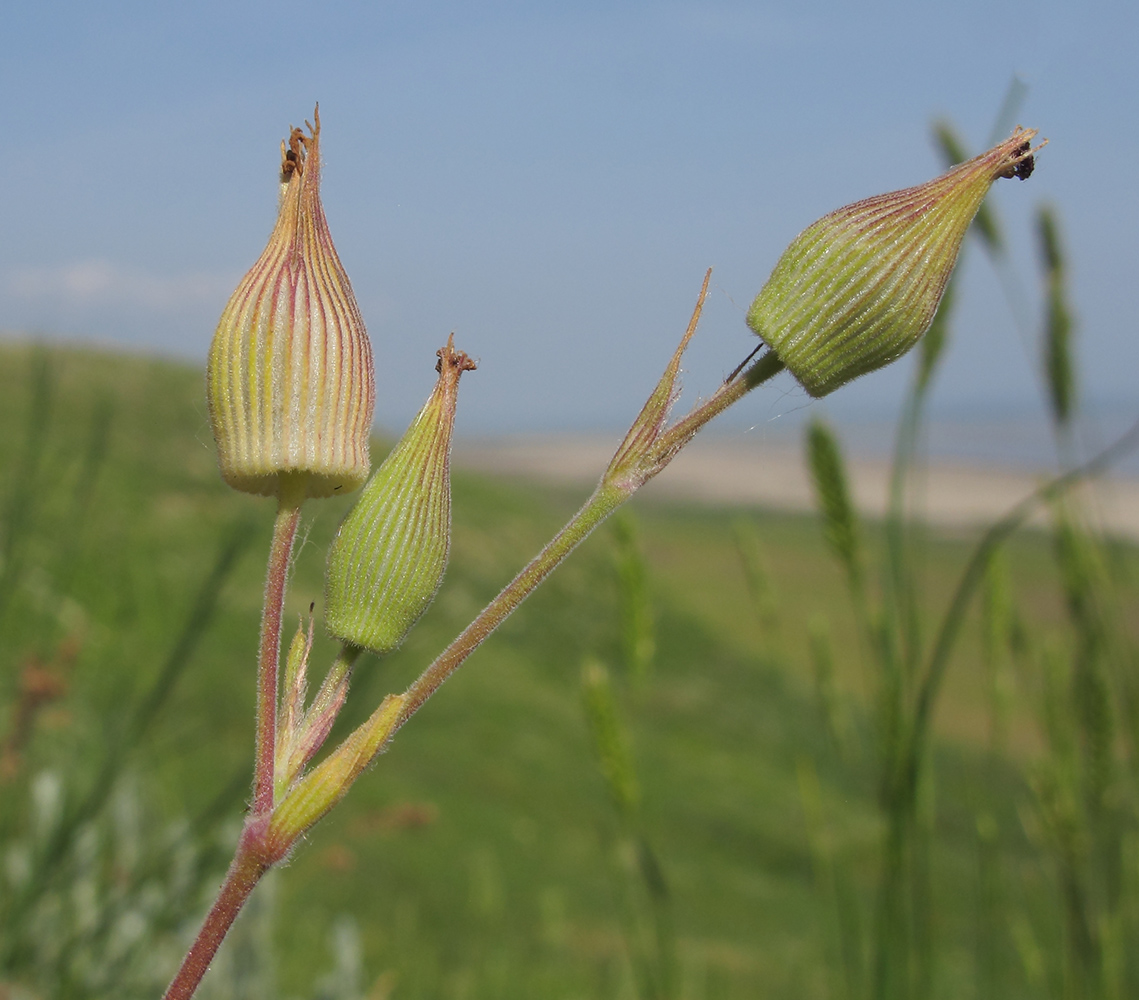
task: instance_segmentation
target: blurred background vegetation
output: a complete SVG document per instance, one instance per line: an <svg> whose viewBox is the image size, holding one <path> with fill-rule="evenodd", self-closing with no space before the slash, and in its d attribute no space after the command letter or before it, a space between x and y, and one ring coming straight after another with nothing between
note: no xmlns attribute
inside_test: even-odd
<svg viewBox="0 0 1139 1000"><path fill-rule="evenodd" d="M920 448L923 401L948 336L949 303L926 341L898 432L891 517L863 524L850 504L840 441L825 424L812 424L806 444L820 500L820 518L645 501L598 533L471 659L280 871L260 887L203 986L202 997L473 998L995 997L1118 998L1139 995L1139 560L1134 545L1090 533L1080 507L1057 489L1038 498L1052 509L1052 531L1025 530L1015 516L988 532L933 532L911 517L910 480ZM156 997L197 929L232 851L250 782L256 630L273 504L229 491L217 476L198 371L152 358L12 344L0 348L0 823L0 998ZM340 729L360 722L389 690L400 690L570 515L580 499L563 490L456 474L453 560L438 600L398 653L360 667ZM1068 429L1078 405L1062 247L1053 213L1039 219L1046 294L1040 354L1062 473L1075 459ZM321 600L324 549L347 505L339 500L311 504L290 591L290 620ZM996 221L982 216L980 237L1000 267L1002 245ZM314 663L333 651L319 638Z"/></svg>
<svg viewBox="0 0 1139 1000"><path fill-rule="evenodd" d="M882 677L858 610L814 518L644 503L616 529L599 532L462 671L298 852L227 946L232 996L578 996L861 996L872 979L883 823ZM2 931L4 988L34 996L154 996L170 973L227 861L248 789L256 622L272 505L230 492L217 479L195 371L162 362L108 354L11 346L0 363L4 524L0 616ZM1135 662L1139 561L1131 544L1092 542L1064 520L1053 538L1030 530L1014 535L960 637L935 721L916 817L928 900L901 904L909 928L923 906L918 949L941 996L981 995L1127 996L1135 982L1134 698ZM348 724L409 679L572 511L574 496L462 474L455 481L455 550L447 581L429 616L394 657L363 664L347 710ZM582 695L582 663L607 665L607 696L634 775L635 795L607 796L612 771L597 767L596 711ZM658 986L638 982L632 955L657 963L657 945L634 937L657 905L623 844L651 844L669 913L673 973ZM927 534L920 545L921 610L936 622L970 554L972 539ZM343 510L315 503L293 581L291 616L320 599L323 549ZM889 550L885 527L859 526L859 557L871 561ZM1125 990L1072 992L1071 977L1115 978Z"/></svg>

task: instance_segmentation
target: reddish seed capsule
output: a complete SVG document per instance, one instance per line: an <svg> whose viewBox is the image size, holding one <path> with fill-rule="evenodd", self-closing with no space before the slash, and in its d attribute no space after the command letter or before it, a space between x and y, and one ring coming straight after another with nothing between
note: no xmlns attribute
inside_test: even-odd
<svg viewBox="0 0 1139 1000"><path fill-rule="evenodd" d="M207 400L223 478L234 488L262 495L277 495L282 475L304 477L308 497L321 497L355 489L367 479L374 392L372 349L346 273L334 248L320 200L319 114L308 135L296 128L282 146L280 213L267 247L226 304L211 346L207 374Z"/></svg>

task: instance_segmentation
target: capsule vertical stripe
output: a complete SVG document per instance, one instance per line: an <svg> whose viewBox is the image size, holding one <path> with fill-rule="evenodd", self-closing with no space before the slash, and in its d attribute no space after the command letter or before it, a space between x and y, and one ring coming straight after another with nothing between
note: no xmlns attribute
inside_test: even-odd
<svg viewBox="0 0 1139 1000"><path fill-rule="evenodd" d="M1006 142L923 185L869 198L836 210L808 227L789 245L749 310L747 321L812 396L821 397L853 379L888 364L909 350L929 327L956 262L962 240L992 183L999 177L1028 177L1032 162L1030 142L1036 131L1019 129Z"/></svg>
<svg viewBox="0 0 1139 1000"><path fill-rule="evenodd" d="M211 347L207 377L209 410L223 476L235 488L259 494L275 495L279 473L307 473L309 496L325 496L358 488L367 477L370 465L369 442L374 404L374 376L371 346L349 280L334 247L320 200L319 116L308 138L295 129L289 140L294 152L274 231L264 252L240 283L223 312Z"/></svg>
<svg viewBox="0 0 1139 1000"><path fill-rule="evenodd" d="M374 474L340 528L329 552L326 585L326 626L330 634L341 641L382 653L396 648L430 604L441 581L449 555L451 512L449 461L459 377L475 366L465 354L455 352L451 341L440 353L440 376L433 393L403 437Z"/></svg>

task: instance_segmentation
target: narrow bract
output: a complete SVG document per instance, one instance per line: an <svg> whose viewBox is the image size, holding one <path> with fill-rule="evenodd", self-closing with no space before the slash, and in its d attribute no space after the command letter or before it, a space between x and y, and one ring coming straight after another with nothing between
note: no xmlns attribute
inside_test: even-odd
<svg viewBox="0 0 1139 1000"><path fill-rule="evenodd" d="M278 495L282 473L304 476L310 498L355 490L368 477L369 441L374 405L374 378L371 346L347 276L334 248L320 200L319 114L307 137L298 127L282 145L281 196L278 220L265 250L228 301L211 344L207 374L207 396L222 476L233 488L257 494Z"/></svg>
<svg viewBox="0 0 1139 1000"><path fill-rule="evenodd" d="M865 199L830 213L803 231L784 252L747 314L748 325L771 348L812 397L822 397L850 380L889 364L910 349L929 328L953 268L965 233L994 180L1001 177L1028 178L1035 162L1030 142L1037 132L1018 128L1010 138L983 154L922 185Z"/></svg>

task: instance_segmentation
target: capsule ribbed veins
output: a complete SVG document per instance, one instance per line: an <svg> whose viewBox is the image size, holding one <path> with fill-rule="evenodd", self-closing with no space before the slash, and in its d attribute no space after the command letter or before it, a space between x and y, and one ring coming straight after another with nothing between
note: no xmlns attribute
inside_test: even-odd
<svg viewBox="0 0 1139 1000"><path fill-rule="evenodd" d="M884 366L908 351L929 328L953 268L965 233L992 183L999 177L1028 178L1035 162L1030 144L1036 130L1018 129L1008 140L926 184L869 198L832 212L803 231L787 248L748 312L747 324L773 350L812 397L820 397L859 376Z"/></svg>
<svg viewBox="0 0 1139 1000"><path fill-rule="evenodd" d="M320 199L319 114L307 134L292 128L288 143L282 143L281 196L278 218L267 247L228 301L211 344L207 374L209 412L223 477L233 488L257 494L277 495L281 474L300 475L307 481L307 496L318 497L354 490L368 477L369 441L374 405L374 373L370 343L347 275L334 248Z"/></svg>
<svg viewBox="0 0 1139 1000"><path fill-rule="evenodd" d="M449 553L451 526L449 459L460 374L476 367L466 354L453 350L453 337L439 353L439 378L431 396L405 434L377 470L341 526L329 550L326 580L326 628L333 638L383 654L397 647L432 601L442 579Z"/></svg>

